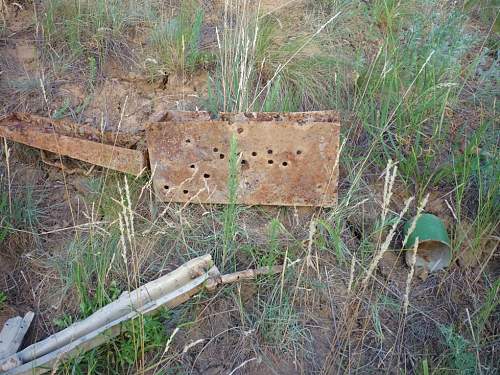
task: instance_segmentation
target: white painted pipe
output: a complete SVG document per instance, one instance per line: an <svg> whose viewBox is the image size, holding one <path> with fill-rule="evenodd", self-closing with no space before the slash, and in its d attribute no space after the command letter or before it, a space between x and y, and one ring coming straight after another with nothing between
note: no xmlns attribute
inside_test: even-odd
<svg viewBox="0 0 500 375"><path fill-rule="evenodd" d="M127 292L122 294L119 299L105 306L84 320L75 323L63 330L37 343L31 345L21 351L6 359L8 361L16 360L19 363L26 363L56 350L80 338L134 311L141 310L145 305L154 301L172 292L205 273L210 269L213 263L210 253L189 261L170 273L148 283L131 292ZM1 361L0 367L5 363L5 359Z"/></svg>

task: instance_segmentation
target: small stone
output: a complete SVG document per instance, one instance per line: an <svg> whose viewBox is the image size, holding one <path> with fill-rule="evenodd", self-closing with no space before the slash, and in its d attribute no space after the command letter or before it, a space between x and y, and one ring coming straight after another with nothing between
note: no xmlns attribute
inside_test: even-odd
<svg viewBox="0 0 500 375"><path fill-rule="evenodd" d="M392 281L398 285L405 282L407 273L407 269L403 265L400 259L400 254L398 251L390 250L384 253L382 258L378 264L379 269L382 275L386 277L386 279Z"/></svg>
<svg viewBox="0 0 500 375"><path fill-rule="evenodd" d="M399 261L399 257L397 253L393 251L386 251L383 255L378 265L381 273L386 277L387 277L393 273L396 268L400 266L398 265Z"/></svg>
<svg viewBox="0 0 500 375"><path fill-rule="evenodd" d="M428 278L429 272L427 269L423 268L418 268L416 271L416 275L420 280L424 281Z"/></svg>

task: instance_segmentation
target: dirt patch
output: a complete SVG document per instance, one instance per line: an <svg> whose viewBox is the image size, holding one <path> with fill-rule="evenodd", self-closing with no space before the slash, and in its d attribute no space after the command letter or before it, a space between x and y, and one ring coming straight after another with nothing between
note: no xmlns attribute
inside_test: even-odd
<svg viewBox="0 0 500 375"><path fill-rule="evenodd" d="M282 10L286 7L290 7L287 11L292 13L296 13L294 9L298 7L303 6L304 0L292 0L294 1L286 0L260 0L260 7L264 13L273 13Z"/></svg>
<svg viewBox="0 0 500 375"><path fill-rule="evenodd" d="M107 131L120 129L120 132L136 134L144 132L143 125L151 121L156 121L163 117L168 110L195 110L201 94L206 90L206 73L192 77L184 82L179 82L176 77L172 77L165 85L150 81L146 78L139 76L135 73L127 73L120 70L115 70L108 68L106 72L107 78L96 89L82 115L84 122L90 124ZM60 90L65 90L66 94L70 94L72 103L81 103L88 99L81 87L73 84L61 86Z"/></svg>
<svg viewBox="0 0 500 375"><path fill-rule="evenodd" d="M7 304L6 304L1 307L0 312L0 327L3 327L6 321L11 318L18 316L18 311L13 307Z"/></svg>
<svg viewBox="0 0 500 375"><path fill-rule="evenodd" d="M28 71L29 69L29 65L35 62L37 58L37 51L35 46L34 45L26 44L16 44L15 51L16 56L18 60L23 64L21 65L28 67Z"/></svg>

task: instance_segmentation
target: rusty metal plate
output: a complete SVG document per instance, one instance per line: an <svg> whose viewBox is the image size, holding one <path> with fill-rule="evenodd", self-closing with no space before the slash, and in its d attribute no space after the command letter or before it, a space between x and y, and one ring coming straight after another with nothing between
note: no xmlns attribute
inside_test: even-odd
<svg viewBox="0 0 500 375"><path fill-rule="evenodd" d="M101 133L97 130L84 125L75 124L65 121L58 121L28 114L14 113L0 121L0 137L4 137L10 140L55 153L62 156L66 156L107 168L135 175L139 175L147 165L145 156L143 152L118 146L131 141L130 137L108 133ZM133 142L137 142L136 138Z"/></svg>
<svg viewBox="0 0 500 375"><path fill-rule="evenodd" d="M322 206L330 206L336 203L338 178L339 120L336 113L328 111L290 114L268 113L222 114L219 120L199 120L194 116L186 121L166 121L147 125L146 134L155 191L162 201L204 203L228 203L228 185L230 142L233 134L237 140L238 154L238 178L237 203L251 205Z"/></svg>

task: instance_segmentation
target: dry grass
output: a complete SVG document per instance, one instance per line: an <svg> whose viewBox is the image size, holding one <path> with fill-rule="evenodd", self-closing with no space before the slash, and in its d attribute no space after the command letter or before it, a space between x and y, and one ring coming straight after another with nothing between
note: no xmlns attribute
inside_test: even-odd
<svg viewBox="0 0 500 375"><path fill-rule="evenodd" d="M6 20L6 16L7 17L9 12L8 7L6 0L0 0L0 17L3 23L5 24Z"/></svg>

